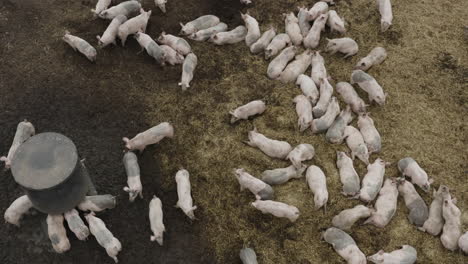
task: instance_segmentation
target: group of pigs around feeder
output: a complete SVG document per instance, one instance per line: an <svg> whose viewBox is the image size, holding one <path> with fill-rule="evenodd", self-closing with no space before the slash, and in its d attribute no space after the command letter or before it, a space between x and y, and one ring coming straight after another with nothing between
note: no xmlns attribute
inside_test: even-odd
<svg viewBox="0 0 468 264"><path fill-rule="evenodd" d="M368 106L358 95L351 84L344 82L336 83L336 90L348 107L340 112L339 100L333 96L333 88L320 52L309 50L317 47L326 25L332 30L342 34L346 33L345 23L335 10L329 10L328 1L320 1L311 8L300 7L297 17L294 13L285 14L285 33L277 34L273 27L261 34L257 20L248 14L241 14L245 24L227 32L227 25L212 15L205 15L182 26L180 34L197 41L210 41L217 45L232 44L244 41L254 55L264 52L265 59L275 58L268 65L267 76L271 79L277 79L285 83L296 82L303 94L294 97L300 132L310 128L313 134L326 133L326 140L333 144L341 144L344 140L351 151L351 158L344 152L337 152L337 167L345 196L358 199L368 204L377 198L373 207L360 205L344 210L332 219L332 226L323 233L323 239L332 245L336 252L349 263L366 263L366 256L360 250L351 236L346 233L359 219L368 218L364 223L383 228L390 222L396 211L398 195L402 195L409 212L408 220L420 230L436 236L442 232L441 239L443 246L450 250L460 249L468 253L468 232L462 235L460 219L461 211L455 206L456 199L452 199L447 186L441 185L434 193L434 199L429 209L414 187L419 186L423 191L429 192L432 181L413 158L403 158L398 163L398 168L404 177L384 179L385 167L390 164L379 158L369 165L369 154L381 152L381 137L367 111ZM325 173L316 165L307 166L301 162L313 159L316 153L311 144L300 144L293 149L289 143L268 138L255 129L248 134L247 144L257 148L270 157L289 160L293 164L289 167L263 171L261 180L251 175L243 168L233 171L242 189L247 189L255 195L256 199L252 206L264 213L287 218L294 223L300 215L298 208L275 200L272 185L282 184L294 178L301 178L305 171L306 182L314 195L315 209L326 208L328 194ZM133 34L142 48L160 64L183 64L181 86L184 91L189 85L198 61L187 41L182 38L163 33L158 39L159 45L144 32L152 11L144 12L139 1L126 1L109 8L111 0L99 0L93 12L100 18L112 20L105 32L98 40L98 46L102 48L112 43L119 37L124 45L128 36ZM63 223L64 217L71 231L82 241L91 233L117 263L117 253L122 249L121 244L106 227L103 221L95 216L95 212L115 208L115 198L110 195L96 195L87 197L77 206L80 211L92 211L85 216L89 226L89 230L75 209L60 215L48 215L47 220L49 237L56 252L61 253L67 251L70 246ZM174 128L168 122L164 122L137 135L133 139L123 138L127 150L124 155L123 161L127 177L127 186L123 188L132 203L139 195L143 199L138 159L133 150L143 151L147 145L158 143L165 137L174 137ZM356 84L369 95L369 102L384 105L387 95L375 79L364 71L383 62L387 56L386 49L377 46L365 57L358 61L351 76L351 83ZM177 205L191 220L195 219L188 170L182 169L176 173L178 200ZM417 256L416 249L404 244L401 249L388 253L381 251L367 258L374 263L415 263ZM153 233L150 239L162 245L165 230L161 200L154 196L149 205L150 226ZM35 130L31 123L24 121L19 124L8 156L0 158L8 168L18 146L34 134ZM5 213L5 221L18 226L21 218L33 205L26 195L13 202ZM229 112L233 123L265 112L266 104L259 99ZM326 51L331 53L342 52L347 57L355 55L358 51L358 44L349 37L328 40ZM97 52L88 42L67 33L63 40L95 62ZM392 17L390 0L376 0L382 17L380 30L385 31L391 26ZM250 248L243 248L239 256L244 263L257 263L255 252ZM361 182L353 164L355 157L367 164L367 172ZM165 13L165 0L156 0L155 4ZM350 125L353 119L353 112L358 115L358 129ZM302 43L306 49L302 54L295 56ZM310 65L312 69L310 76L304 73ZM126 19L139 11L140 15ZM405 180L404 176L411 178L411 182ZM251 1L240 0L247 5Z"/></svg>

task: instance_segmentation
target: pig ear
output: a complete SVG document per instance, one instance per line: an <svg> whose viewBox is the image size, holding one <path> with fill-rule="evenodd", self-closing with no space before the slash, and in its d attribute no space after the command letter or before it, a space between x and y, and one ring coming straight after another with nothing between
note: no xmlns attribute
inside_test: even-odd
<svg viewBox="0 0 468 264"><path fill-rule="evenodd" d="M184 25L184 24L180 22L179 21L179 24L183 29Z"/></svg>

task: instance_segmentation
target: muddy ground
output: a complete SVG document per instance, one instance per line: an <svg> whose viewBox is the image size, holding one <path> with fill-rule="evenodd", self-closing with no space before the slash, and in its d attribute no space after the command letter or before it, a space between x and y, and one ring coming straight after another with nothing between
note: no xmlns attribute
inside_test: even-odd
<svg viewBox="0 0 468 264"><path fill-rule="evenodd" d="M119 255L120 263L239 263L237 251L244 246L254 247L261 263L344 263L330 246L320 240L320 233L330 226L332 217L342 210L357 205L358 201L343 199L335 164L335 150L347 150L345 145L333 146L325 142L324 136L297 132L297 117L291 99L301 92L292 84L285 85L265 77L267 64L261 56L252 56L244 44L216 47L208 43L191 43L199 61L192 87L184 93L176 86L180 78L180 67L160 67L144 53L138 54L139 48L135 40L129 40L126 48L111 47L98 51L98 62L93 65L60 40L66 29L96 45L95 36L102 33L108 24L104 21L91 19L90 9L95 1L0 0L0 152L7 154L17 123L26 117L34 124L38 132L53 131L65 134L74 141L94 178L99 192L118 196L118 207L99 215L125 247ZM383 139L382 159L394 163L406 156L414 157L435 181L434 187L447 184L460 203L464 231L468 228L467 138L468 38L463 28L468 12L468 2L445 0L393 1L394 25L385 34L379 33L379 17L373 0L341 1L334 7L348 22L348 35L361 45L358 55L348 59L325 54L326 66L335 83L348 80L355 62L378 44L388 49L389 57L383 64L369 71L388 92L388 103L383 107L372 106L370 110ZM292 144L312 143L318 153L311 163L320 166L326 174L330 196L327 213L313 211L313 196L302 178L275 188L276 200L298 206L302 216L294 224L262 214L249 206L254 197L246 191L241 192L231 170L242 167L258 177L263 170L287 166L288 162L271 159L242 143L254 125L263 133L272 138L286 140ZM0 224L0 263L113 263L93 237L85 242L78 241L69 233L73 248L64 255L53 254L41 227L45 215L26 217L22 229ZM467 257L444 250L439 239L418 231L407 222L404 202L399 200L399 209L391 223L383 230L368 226L355 226L350 233L367 256L381 249L391 251L403 244L412 245L418 249L419 263L466 263ZM153 10L147 33L154 37L163 31L175 34L180 30L179 21L187 21L204 14L216 14L232 28L241 23L239 10L248 10L235 0L168 1L166 16L154 7L153 1L145 0L142 5ZM145 150L139 158L145 197L131 204L122 189L126 181L122 161L122 136L131 136L163 121L172 122L177 135ZM304 4L311 6L311 1L280 1L254 0L255 4L248 9L265 31L271 23L283 32L282 14ZM174 205L177 199L174 174L182 166L190 171L197 221L191 222ZM147 207L153 193L162 198L167 231L163 248L149 241L150 234ZM269 109L260 117L231 126L227 111L255 99L265 99ZM9 172L0 172L0 211L4 211L12 201L22 193ZM388 178L398 174L395 164L385 172ZM365 166L357 160L354 164L362 178ZM420 192L427 204L431 202L431 195ZM339 37L327 32L326 37Z"/></svg>

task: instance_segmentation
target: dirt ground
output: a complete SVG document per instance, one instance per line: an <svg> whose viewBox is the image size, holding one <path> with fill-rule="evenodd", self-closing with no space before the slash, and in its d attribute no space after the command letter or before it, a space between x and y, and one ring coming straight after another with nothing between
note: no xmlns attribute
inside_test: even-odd
<svg viewBox="0 0 468 264"><path fill-rule="evenodd" d="M323 136L297 132L297 118L291 99L301 91L292 84L286 85L266 78L267 62L260 56L251 56L245 44L217 47L207 43L190 42L199 61L192 87L183 93L178 86L181 67L160 67L145 53L138 54L139 48L135 40L129 40L126 48L110 47L98 51L98 61L93 65L61 41L64 30L68 30L96 45L95 36L105 31L107 21L92 20L90 11L95 1L33 0L0 0L0 153L7 154L18 122L26 118L34 124L38 132L53 131L63 133L73 140L93 177L99 192L117 195L117 208L98 214L124 246L119 256L120 263L239 263L238 250L246 245L255 249L260 263L344 263L330 246L319 239L322 231L331 225L331 218L344 209L357 205L358 201L345 199L340 193L341 188L335 163L337 150L348 150L345 145L329 145ZM464 230L468 230L467 136L466 132L468 95L468 35L464 28L468 14L468 2L447 0L393 1L394 24L386 34L379 31L379 17L374 1L357 0L349 1L341 0L334 7L348 23L347 35L355 39L361 48L357 55L345 60L341 55L324 54L327 68L335 83L348 80L354 64L378 44L384 46L390 54L385 62L369 71L389 94L384 107L371 106L370 110L383 139L382 159L394 163L386 172L386 177L397 177L396 161L407 156L414 157L435 181L434 186L448 185L459 202ZM254 198L248 191L241 192L232 170L242 167L257 177L263 170L288 166L286 161L274 160L242 143L254 125L267 136L294 144L311 143L318 153L311 163L324 169L330 195L327 212L313 211L313 196L302 178L274 188L277 200L297 206L302 213L296 223L261 214L250 205ZM156 38L163 30L174 35L180 30L179 22L185 22L204 14L215 14L231 28L241 23L239 11L249 11L259 22L263 31L271 24L284 31L282 13L292 11L301 5L312 6L314 1L278 1L256 0L250 8L242 7L238 0L169 1L166 16L157 10L152 0L143 0L143 7L154 10L146 33ZM42 230L44 214L27 217L21 229L8 225L0 225L0 263L113 263L93 237L86 242L77 241L69 231L73 249L62 255L54 254ZM389 225L382 230L369 226L354 225L351 235L365 254L370 255L381 249L391 251L406 243L418 250L418 263L467 263L467 257L444 249L439 239L418 231L406 219L407 211L401 198L397 213ZM139 157L145 198L129 204L127 194L122 191L126 178L122 163L123 136L131 136L165 120L175 126L175 137L148 148ZM181 166L190 171L197 220L191 223L175 205L177 199L174 175ZM148 203L154 193L162 199L167 230L163 248L149 241ZM229 110L255 99L264 99L269 107L262 116L234 125L229 124ZM0 211L4 212L11 202L23 193L8 171L0 173ZM355 166L361 178L365 173L365 166L357 160ZM427 205L431 202L431 195L420 192ZM326 37L340 37L327 31ZM321 50L326 41L322 39Z"/></svg>

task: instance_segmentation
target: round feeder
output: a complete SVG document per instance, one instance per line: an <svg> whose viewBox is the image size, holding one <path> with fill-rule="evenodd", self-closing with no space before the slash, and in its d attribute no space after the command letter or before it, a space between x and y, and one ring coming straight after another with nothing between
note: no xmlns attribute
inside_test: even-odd
<svg viewBox="0 0 468 264"><path fill-rule="evenodd" d="M89 179L85 176L84 167L79 160L76 148L74 144L69 138L57 133L48 132L35 135L20 146L13 157L11 171L16 182L23 187L34 206L38 210L48 214L58 214L63 213L75 207L84 197L88 189Z"/></svg>

